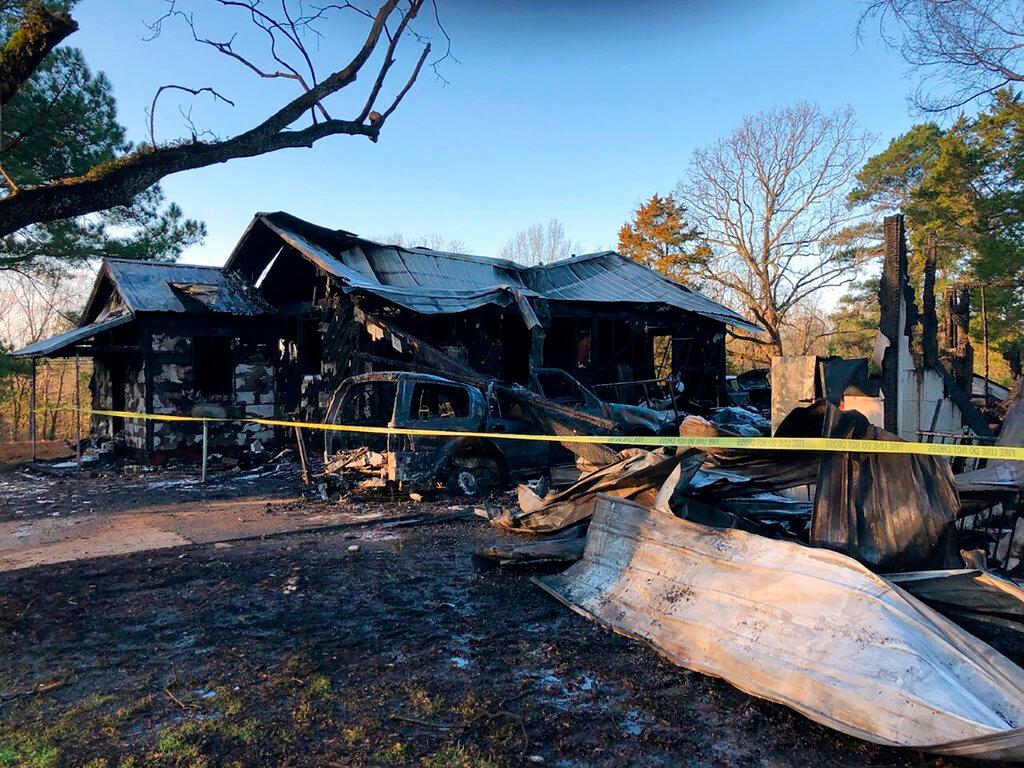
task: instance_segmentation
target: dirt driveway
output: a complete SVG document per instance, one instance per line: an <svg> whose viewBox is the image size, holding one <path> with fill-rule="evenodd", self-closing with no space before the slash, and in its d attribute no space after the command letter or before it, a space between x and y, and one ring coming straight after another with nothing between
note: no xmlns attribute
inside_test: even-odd
<svg viewBox="0 0 1024 768"><path fill-rule="evenodd" d="M191 766L410 766L480 768L503 766L736 766L759 768L790 766L964 766L970 763L881 748L824 729L778 705L751 698L723 682L674 667L637 642L612 634L558 605L530 582L528 574L482 568L470 555L473 545L506 538L478 520L399 526L378 519L349 527L220 545L200 544L0 572L0 766ZM418 504L384 499L348 507L343 512L405 520L415 511L424 524L449 517L447 500ZM147 503L174 512L208 501L173 486ZM52 499L83 498L89 484L68 482L47 492ZM1021 662L1021 643L971 628ZM324 515L321 502L295 501L297 508Z"/></svg>
<svg viewBox="0 0 1024 768"><path fill-rule="evenodd" d="M61 562L193 544L223 542L357 521L360 516L340 505L298 501L301 485L296 482L294 468L283 468L213 477L204 486L193 473L162 473L133 478L111 476L62 478L5 468L0 471L0 571Z"/></svg>

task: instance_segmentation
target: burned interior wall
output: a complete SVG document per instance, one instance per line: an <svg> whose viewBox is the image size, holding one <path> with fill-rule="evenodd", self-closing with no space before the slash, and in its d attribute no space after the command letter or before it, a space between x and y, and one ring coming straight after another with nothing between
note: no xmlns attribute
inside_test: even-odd
<svg viewBox="0 0 1024 768"><path fill-rule="evenodd" d="M305 317L315 318L320 335L318 346L323 356L318 372L282 375L283 386L293 390L301 378L301 416L315 420L325 415L331 396L345 378L363 373L408 368L410 358L393 337L374 334L352 320L358 308L383 319L483 375L523 385L529 383L531 367L561 367L589 386L658 378L668 372L683 382L685 395L699 404L720 405L725 385L725 325L681 310L665 307L639 307L633 312L614 311L605 306L581 303L538 303L536 311L543 324L530 330L517 309L486 306L458 313L427 315L397 307L376 297L345 293L326 281L322 298L305 310ZM283 339L284 371L297 371L295 339ZM624 388L602 393L617 400L639 402L644 390ZM290 402L296 398L283 393L282 402Z"/></svg>
<svg viewBox="0 0 1024 768"><path fill-rule="evenodd" d="M92 410L112 410L114 393L113 370L108 357L104 356L99 356L94 359L92 373L90 380L91 406ZM114 431L113 418L94 414L91 421L91 432L93 436L100 439L113 437Z"/></svg>
<svg viewBox="0 0 1024 768"><path fill-rule="evenodd" d="M90 380L91 402L93 410L144 412L145 393L145 382L144 367L141 359L124 355L101 355L94 359L92 375ZM146 432L144 420L93 414L90 433L97 438L119 438L131 449L146 450Z"/></svg>
<svg viewBox="0 0 1024 768"><path fill-rule="evenodd" d="M326 414L332 395L346 378L360 372L353 357L356 341L356 330L352 323L353 297L336 288L322 273L317 279L316 301L302 307L288 324L288 335L282 342L282 376L278 378L282 390L280 399L285 413L294 414L305 420L318 421Z"/></svg>
<svg viewBox="0 0 1024 768"><path fill-rule="evenodd" d="M886 217L884 222L885 252L879 290L880 320L873 361L881 367L885 428L906 440L916 441L923 437L938 437L942 443L948 438L959 439L969 431L980 437L992 437L991 429L970 401L968 391L936 356L936 324L935 317L922 319L914 304L914 289L909 278L907 246L902 215ZM947 317L947 340L957 338L952 332L960 323L956 311ZM926 274L922 291L934 291L934 274ZM934 316L934 296L924 296L923 306ZM934 254L929 253L927 261L934 265ZM919 327L926 338L917 333Z"/></svg>
<svg viewBox="0 0 1024 768"><path fill-rule="evenodd" d="M144 412L145 390L144 360L138 327L133 323L99 336L93 343L93 363L90 381L91 405L93 410ZM94 414L91 420L90 432L95 438L120 438L128 447L139 450L145 450L145 427L142 420Z"/></svg>
<svg viewBox="0 0 1024 768"><path fill-rule="evenodd" d="M971 310L971 296L969 287L955 285L947 288L945 296L944 361L953 379L967 391L971 390L974 366L973 349L969 336L969 329Z"/></svg>
<svg viewBox="0 0 1024 768"><path fill-rule="evenodd" d="M440 350L450 357L487 376L523 384L528 381L534 333L526 327L521 313L515 306L499 307L489 305L457 313L422 314L397 306L377 297L345 292L323 274L316 278L316 300L305 305L292 305L293 317L286 324L289 333L281 340L282 359L279 383L284 410L312 420L322 419L326 413L332 396L346 378L364 373L409 368L409 356L396 339L374 334L352 320L358 309L386 319L397 327ZM315 349L320 356L315 366L308 365L307 348ZM317 334L316 343L309 344L309 335Z"/></svg>

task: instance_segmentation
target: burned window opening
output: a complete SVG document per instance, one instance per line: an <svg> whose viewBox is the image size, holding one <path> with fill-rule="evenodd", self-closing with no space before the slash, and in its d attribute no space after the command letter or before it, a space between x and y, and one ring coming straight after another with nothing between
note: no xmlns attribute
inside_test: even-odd
<svg viewBox="0 0 1024 768"><path fill-rule="evenodd" d="M339 411L340 423L373 426L386 426L392 418L396 394L396 386L394 382L386 381L373 381L353 386L345 393Z"/></svg>
<svg viewBox="0 0 1024 768"><path fill-rule="evenodd" d="M438 419L465 418L469 416L469 393L464 387L442 385L427 383L417 383L413 390L410 417L414 419Z"/></svg>
<svg viewBox="0 0 1024 768"><path fill-rule="evenodd" d="M664 379L669 377L674 373L673 360L673 344L674 340L672 334L659 331L651 331L650 338L654 372L654 379Z"/></svg>
<svg viewBox="0 0 1024 768"><path fill-rule="evenodd" d="M228 395L232 394L233 372L231 338L226 336L195 336L193 340L194 374L196 392L203 396Z"/></svg>
<svg viewBox="0 0 1024 768"><path fill-rule="evenodd" d="M584 329L582 328L577 330L577 356L576 363L578 368L589 368L591 363L591 330L588 328Z"/></svg>
<svg viewBox="0 0 1024 768"><path fill-rule="evenodd" d="M321 373L321 367L323 356L323 335L320 330L320 316L305 317L299 322L298 333L298 358L302 373L306 375L317 375Z"/></svg>
<svg viewBox="0 0 1024 768"><path fill-rule="evenodd" d="M385 427L390 423L394 415L397 387L394 381L368 381L354 383L343 393L335 423L346 425ZM387 439L383 434L364 433L332 432L328 434L327 450L329 454L342 450L363 446L374 451L386 451Z"/></svg>

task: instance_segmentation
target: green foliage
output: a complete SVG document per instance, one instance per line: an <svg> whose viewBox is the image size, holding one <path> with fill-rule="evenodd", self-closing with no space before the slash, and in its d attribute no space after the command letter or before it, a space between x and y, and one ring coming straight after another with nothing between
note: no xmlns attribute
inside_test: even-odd
<svg viewBox="0 0 1024 768"><path fill-rule="evenodd" d="M49 55L5 107L0 132L0 196L11 195L23 187L84 175L97 166L111 163L134 149L118 119L112 85L103 73L92 73L78 48L59 48ZM130 206L112 208L95 215L32 226L0 241L0 269L16 267L31 270L64 269L105 255L122 258L172 260L178 257L183 249L205 237L204 224L185 218L178 205L166 205L160 187L156 184L137 197ZM18 16L9 6L0 12L0 32L10 35Z"/></svg>
<svg viewBox="0 0 1024 768"><path fill-rule="evenodd" d="M4 403L16 393L17 377L24 377L31 374L31 363L27 360L13 358L0 350L0 403ZM0 766L3 766L3 759L0 755Z"/></svg>
<svg viewBox="0 0 1024 768"><path fill-rule="evenodd" d="M880 319L878 296L879 281L877 277L865 281L853 283L845 294L840 298L838 307L831 317L833 332L829 341L828 354L848 358L867 357L871 354Z"/></svg>
<svg viewBox="0 0 1024 768"><path fill-rule="evenodd" d="M673 195L662 196L655 194L635 210L633 220L623 225L619 232L619 252L626 256L667 276L679 278L685 275L695 249L691 244L699 238L699 233L686 223L686 208L675 200Z"/></svg>
<svg viewBox="0 0 1024 768"><path fill-rule="evenodd" d="M110 82L103 73L93 74L79 49L59 48L45 59L27 83L17 93L5 109L3 166L6 172L19 186L38 184L57 178L81 175L95 165L112 159L129 148L125 130L117 121L116 106ZM5 191L10 191L9 183L5 182Z"/></svg>
<svg viewBox="0 0 1024 768"><path fill-rule="evenodd" d="M394 741L387 745L380 748L373 756L372 760L373 764L381 766L392 766L401 765L407 762L408 758L408 749L407 745L399 741Z"/></svg>
<svg viewBox="0 0 1024 768"><path fill-rule="evenodd" d="M906 208L910 204L912 192L918 187L937 154L937 141L942 135L941 129L933 123L915 125L905 134L892 140L887 148L880 153L868 159L864 167L856 176L857 186L849 193L849 201L854 204L869 203L881 210L897 210Z"/></svg>
<svg viewBox="0 0 1024 768"><path fill-rule="evenodd" d="M858 175L858 185L849 196L852 204L870 203L878 213L904 211L912 254L910 266L913 279L920 285L926 241L934 234L937 244L937 288L940 293L952 281L999 281L1016 283L986 289L991 339L995 349L1006 349L1020 341L1024 322L1024 203L1024 108L1014 91L999 91L986 111L974 118L961 117L944 130L932 123L918 125L892 141L887 149L870 159ZM976 294L971 304L977 309L980 300Z"/></svg>
<svg viewBox="0 0 1024 768"><path fill-rule="evenodd" d="M51 744L30 737L23 736L6 743L0 743L0 768L49 768L56 765L59 755L59 750Z"/></svg>
<svg viewBox="0 0 1024 768"><path fill-rule="evenodd" d="M164 731L160 736L157 742L156 753L161 759L162 764L179 768L205 768L209 763L208 759L203 753L202 744L204 737L202 725L194 722L187 722L179 726Z"/></svg>

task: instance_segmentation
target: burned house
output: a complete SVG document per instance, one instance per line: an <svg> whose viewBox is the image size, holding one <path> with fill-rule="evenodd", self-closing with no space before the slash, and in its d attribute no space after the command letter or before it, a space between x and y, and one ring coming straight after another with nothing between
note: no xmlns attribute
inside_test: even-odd
<svg viewBox="0 0 1024 768"><path fill-rule="evenodd" d="M35 359L74 356L92 357L91 408L98 411L188 416L199 405L220 407L228 418L272 416L277 412L275 376L279 319L250 286L215 267L104 259L77 328L17 351L13 355ZM200 428L196 423L171 422L99 413L92 416L92 432L97 438L116 437L135 453L184 452L199 448ZM253 440L268 443L274 439L274 431L257 425L220 422L210 424L210 445L223 450L251 447Z"/></svg>
<svg viewBox="0 0 1024 768"><path fill-rule="evenodd" d="M326 229L281 212L256 215L222 268L104 260L79 328L15 352L24 358L90 355L94 362L92 409L186 416L198 405L221 406L228 418L289 417L322 420L333 393L345 378L367 372L409 368L409 350L392 334L383 334L372 318L382 320L485 375L526 385L534 368L562 368L588 386L643 381L669 373L690 402L718 406L725 394L725 325L760 330L726 307L615 252L593 253L531 268L494 258L380 244L343 230ZM187 450L197 445L197 429L193 424L97 414L92 422L95 435L121 437L129 448L142 452ZM212 425L211 444L225 450L270 444L275 435L270 427L226 421Z"/></svg>

